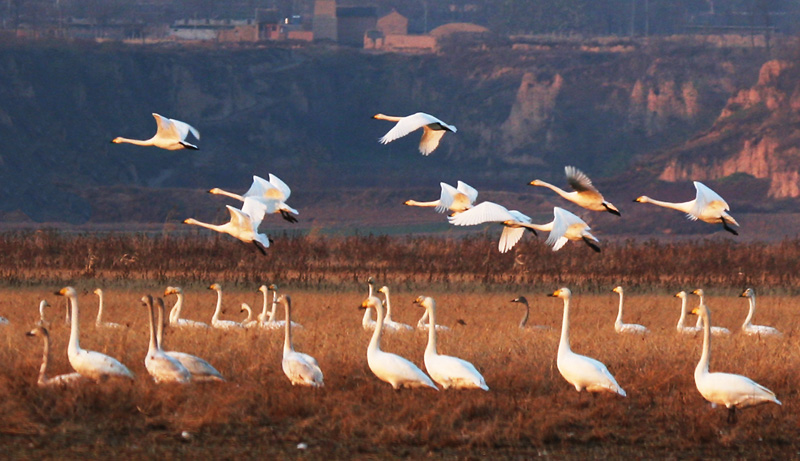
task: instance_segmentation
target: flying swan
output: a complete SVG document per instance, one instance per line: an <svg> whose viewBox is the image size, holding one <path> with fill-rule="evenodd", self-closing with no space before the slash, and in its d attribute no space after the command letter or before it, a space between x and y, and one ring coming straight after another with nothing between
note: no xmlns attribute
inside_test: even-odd
<svg viewBox="0 0 800 461"><path fill-rule="evenodd" d="M714 191L698 181L693 182L696 189L696 198L691 201L678 203L659 201L646 196L639 196L634 202L647 203L651 203L658 206L674 209L683 212L687 214L687 218L691 220L698 220L713 224L717 224L721 223L725 230L737 236L738 232L729 225L739 226L735 219L727 213L730 209L726 201Z"/></svg>
<svg viewBox="0 0 800 461"><path fill-rule="evenodd" d="M283 218L289 222L296 223L297 219L292 215L298 215L299 212L285 203L289 198L291 194L291 190L288 185L273 174L269 174L269 181L255 175L253 177L253 181L249 189L242 195L235 194L218 188L214 188L208 191L212 194L227 196L243 202L249 197L257 199L265 204L265 214L280 213Z"/></svg>
<svg viewBox="0 0 800 461"><path fill-rule="evenodd" d="M441 182L441 194L439 199L434 201L421 202L413 200L407 200L404 204L409 206L426 207L434 207L437 212L442 213L450 211L453 215L471 209L478 195L478 191L472 187L459 180L456 188L446 183Z"/></svg>
<svg viewBox="0 0 800 461"><path fill-rule="evenodd" d="M552 190L565 199L570 201L584 208L595 211L607 211L620 217L620 211L612 204L606 201L600 192L593 185L589 177L573 166L566 166L565 171L568 183L574 192L568 192L563 190L558 187L543 181L537 179L530 182L529 185L546 187Z"/></svg>
<svg viewBox="0 0 800 461"><path fill-rule="evenodd" d="M277 300L284 305L286 318L282 365L282 369L293 385L301 385L315 387L324 387L323 374L316 359L307 354L298 352L294 350L292 339L291 304L291 299L289 295L283 294Z"/></svg>
<svg viewBox="0 0 800 461"><path fill-rule="evenodd" d="M221 225L217 225L201 222L191 218L186 219L183 223L204 227L222 233L228 234L246 243L253 243L262 254L266 255L266 249L270 244L269 238L264 234L258 232L258 227L262 219L257 216L264 217L263 209L267 206L262 202L253 198L246 198L242 210L236 208L229 205L225 205L230 214L230 221Z"/></svg>
<svg viewBox="0 0 800 461"><path fill-rule="evenodd" d="M782 335L780 331L773 327L760 325L753 325L752 320L755 314L756 306L755 291L751 288L747 288L744 292L740 294L740 297L747 297L749 300L749 312L741 328L743 332L748 335L767 336L780 336Z"/></svg>
<svg viewBox="0 0 800 461"><path fill-rule="evenodd" d="M165 290L164 296L168 296L174 294L176 295L177 299L175 304L170 311L169 316L169 324L173 326L180 327L203 328L207 328L210 326L205 323L188 319L181 318L181 314L185 299L185 296L181 287L168 286Z"/></svg>
<svg viewBox="0 0 800 461"><path fill-rule="evenodd" d="M180 362L164 353L157 339L156 323L154 312L153 300L150 294L142 297L142 304L148 308L148 312L150 329L150 337L148 350L144 361L146 369L156 383L178 383L185 384L191 382L191 374Z"/></svg>
<svg viewBox="0 0 800 461"><path fill-rule="evenodd" d="M93 291L94 294L98 296L99 300L98 312L95 323L95 326L99 328L117 328L115 329L127 328L126 326L118 323L110 322L105 322L102 320L104 309L104 294L102 288L98 288Z"/></svg>
<svg viewBox="0 0 800 461"><path fill-rule="evenodd" d="M512 249L522 237L526 229L532 232L536 235L536 230L542 230L544 226L531 224L531 218L516 210L509 210L502 206L493 202L485 201L463 212L447 217L450 223L457 226L468 226L481 224L490 222L502 224L504 227L498 245L498 249L501 253L505 253Z"/></svg>
<svg viewBox="0 0 800 461"><path fill-rule="evenodd" d="M199 357L186 353L174 351L164 351L165 354L176 360L188 370L191 375L191 381L198 382L225 381L222 375L210 364L205 360ZM165 315L165 309L163 299L157 297L156 302L158 310L158 327L156 335L159 349L163 351L164 347L163 338L163 332L166 322Z"/></svg>
<svg viewBox="0 0 800 461"><path fill-rule="evenodd" d="M80 374L76 372L58 375L51 378L47 377L47 372L50 356L50 340L48 330L43 326L40 325L25 334L28 336L40 336L43 340L43 353L42 364L39 373L37 383L38 387L68 386L76 383L84 378Z"/></svg>
<svg viewBox="0 0 800 461"><path fill-rule="evenodd" d="M618 314L615 321L614 326L616 332L626 334L642 334L649 333L649 331L645 326L637 324L627 324L622 322L623 312L623 304L624 296L623 289L620 285L611 290L619 295L619 305Z"/></svg>
<svg viewBox="0 0 800 461"><path fill-rule="evenodd" d="M200 132L187 123L177 120L164 117L156 113L152 113L157 123L157 133L151 138L147 140L138 140L119 137L114 138L111 143L128 143L143 146L153 146L168 150L179 150L184 149L199 150L197 146L185 141L189 131L196 139L200 139Z"/></svg>
<svg viewBox="0 0 800 461"><path fill-rule="evenodd" d="M423 128L423 134L419 146L420 153L427 156L437 148L441 139L446 131L455 132L457 131L456 127L448 124L429 114L419 112L408 116L402 117L384 115L379 113L373 116L374 119L397 122L395 126L381 138L379 140L380 143L385 144L402 137L420 128Z"/></svg>

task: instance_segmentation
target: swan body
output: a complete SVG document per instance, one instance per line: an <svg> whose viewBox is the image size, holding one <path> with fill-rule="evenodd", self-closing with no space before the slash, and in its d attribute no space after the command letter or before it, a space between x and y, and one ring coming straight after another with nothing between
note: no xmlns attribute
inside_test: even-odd
<svg viewBox="0 0 800 461"><path fill-rule="evenodd" d="M153 146L168 150L179 150L183 149L198 150L197 146L185 141L190 131L197 140L201 139L199 131L187 123L177 120L164 117L156 113L152 113L157 123L157 132L153 137L147 140L139 140L117 137L111 143L128 143L143 146Z"/></svg>
<svg viewBox="0 0 800 461"><path fill-rule="evenodd" d="M609 392L618 394L625 397L626 393L620 386L604 364L594 359L572 352L569 341L569 312L571 292L568 288L561 288L548 296L562 298L564 302L564 309L561 335L557 358L557 367L564 378L580 392L584 389L590 392Z"/></svg>
<svg viewBox="0 0 800 461"><path fill-rule="evenodd" d="M688 219L693 220L699 220L713 224L722 224L725 230L737 236L738 232L729 225L739 226L735 219L727 213L730 209L726 201L714 191L698 181L693 182L696 189L696 195L695 199L691 201L678 203L659 201L646 196L641 196L634 200L641 203L651 203L655 205L680 211L686 213Z"/></svg>
<svg viewBox="0 0 800 461"><path fill-rule="evenodd" d="M296 223L297 219L292 215L298 215L299 212L285 203L289 198L291 194L291 190L288 185L273 174L269 174L269 181L254 174L253 181L249 189L242 195L235 194L218 188L211 189L208 193L227 196L243 202L248 198L255 198L264 204L264 214L275 214L280 213L283 218L289 222Z"/></svg>
<svg viewBox="0 0 800 461"><path fill-rule="evenodd" d="M572 192L568 192L546 182L537 179L530 182L529 185L546 187L552 190L562 197L584 208L595 211L607 211L620 217L620 211L612 204L606 201L603 196L592 183L589 177L573 166L566 166L565 171L568 183L573 190Z"/></svg>
<svg viewBox="0 0 800 461"><path fill-rule="evenodd" d="M434 201L422 202L412 200L408 200L404 203L409 206L426 207L434 207L437 212L442 213L449 211L454 214L460 213L471 208L477 198L478 191L472 187L461 181L458 181L456 189L447 183L441 182L441 194L439 199Z"/></svg>
<svg viewBox="0 0 800 461"><path fill-rule="evenodd" d="M525 313L522 318L518 326L521 329L538 329L543 330L550 329L550 327L538 325L534 326L527 326L530 314L530 307L527 298L523 296L520 296L510 301L514 303L519 303L525 306Z"/></svg>
<svg viewBox="0 0 800 461"><path fill-rule="evenodd" d="M163 331L166 321L164 303L161 298L157 298L156 302L158 310L158 326L156 334L158 347L167 355L178 362L190 373L192 382L226 381L222 375L210 364L202 358L186 353L174 351L163 351L164 346L163 339Z"/></svg>
<svg viewBox="0 0 800 461"><path fill-rule="evenodd" d="M429 315L427 309L422 315L418 321L416 326L417 330L424 331L428 332L430 323L429 320ZM437 332L445 332L450 331L450 327L444 325L434 324L435 328Z"/></svg>
<svg viewBox="0 0 800 461"><path fill-rule="evenodd" d="M378 291L384 295L386 303L386 315L384 319L384 328L388 331L396 332L405 331L412 331L413 329L410 325L399 322L396 322L391 319L391 308L389 288L386 286L384 286L378 290Z"/></svg>
<svg viewBox="0 0 800 461"><path fill-rule="evenodd" d="M729 329L722 327L715 326L711 326L710 329L712 336L729 336L731 333ZM698 304L704 304L704 291L701 289L696 289L691 293L698 296L700 300ZM699 315L696 327L698 330L702 330L703 326L702 323L702 319Z"/></svg>
<svg viewBox="0 0 800 461"><path fill-rule="evenodd" d="M481 224L490 222L502 224L504 227L498 245L498 249L501 253L505 253L512 249L522 237L526 229L536 234L536 230L549 230L542 226L531 224L531 218L516 210L509 210L502 206L493 202L485 201L467 210L449 217L448 219L451 224L459 226L468 226Z"/></svg>
<svg viewBox="0 0 800 461"><path fill-rule="evenodd" d="M427 156L437 148L441 139L447 131L455 133L457 130L455 126L450 125L431 115L421 112L416 113L405 117L391 116L380 114L373 115L374 119L397 122L395 126L381 138L379 140L380 144L385 144L402 137L420 128L424 129L419 145L419 149L420 153Z"/></svg>
<svg viewBox="0 0 800 461"><path fill-rule="evenodd" d="M427 372L434 381L445 389L452 387L458 389L476 388L488 391L489 389L484 378L470 362L456 357L445 355L440 355L437 350L437 337L435 328L436 304L432 297L419 296L414 302L424 308L429 314L430 321L428 342L424 354L424 361Z"/></svg>
<svg viewBox="0 0 800 461"><path fill-rule="evenodd" d="M154 312L153 299L149 294L142 298L142 303L148 308L148 312L150 325L150 338L148 350L144 361L146 369L156 383L178 383L185 384L191 382L191 374L180 362L164 353L160 346L157 338L156 323Z"/></svg>
<svg viewBox="0 0 800 461"><path fill-rule="evenodd" d="M756 308L755 291L751 288L747 288L744 292L740 294L740 297L747 297L749 301L749 312L741 328L743 332L748 335L767 336L780 336L782 335L780 331L773 327L752 324L752 320L755 314Z"/></svg>
<svg viewBox="0 0 800 461"><path fill-rule="evenodd" d="M228 320L221 320L219 317L222 310L222 288L220 284L214 283L207 288L217 292L217 301L214 313L212 317L211 324L213 328L228 330L237 329L242 329L243 327L240 323Z"/></svg>
<svg viewBox="0 0 800 461"><path fill-rule="evenodd" d="M243 208L241 210L226 204L226 207L230 214L230 221L224 224L218 225L201 222L190 217L183 222L186 224L195 225L222 233L225 233L246 243L253 243L262 254L266 254L266 249L270 244L269 238L264 234L258 232L258 227L261 221L261 218L252 218L260 213L263 218L263 212L254 210L263 210L266 206L257 199L251 198L246 198Z"/></svg>
<svg viewBox="0 0 800 461"><path fill-rule="evenodd" d="M68 351L68 358L74 370L83 376L96 381L102 380L112 377L118 377L131 379L135 378L127 367L117 360L105 354L81 348L79 342L80 331L79 326L79 308L76 290L71 287L65 287L55 294L67 297L70 302L72 318Z"/></svg>
<svg viewBox="0 0 800 461"><path fill-rule="evenodd" d="M692 313L700 316L703 322L704 337L702 355L695 369L694 376L697 389L706 400L714 404L726 406L729 411L727 420L733 424L736 420L735 408L742 408L770 402L782 405L774 393L765 387L742 375L716 372L709 372L710 352L711 348L710 317L710 312L707 306L702 302L699 306L693 309Z"/></svg>
<svg viewBox="0 0 800 461"><path fill-rule="evenodd" d="M47 376L47 372L50 356L50 340L48 331L44 326L40 325L25 334L28 336L40 336L43 340L43 358L38 377L37 384L40 387L68 386L76 383L83 379L83 376L76 372L49 377Z"/></svg>
<svg viewBox="0 0 800 461"><path fill-rule="evenodd" d="M410 388L425 387L438 390L433 381L412 362L396 354L385 352L380 349L380 343L385 312L382 303L378 297L370 296L362 302L360 309L376 309L377 325L374 331L367 350L367 358L369 367L377 378L390 384L395 389L406 387Z"/></svg>
<svg viewBox="0 0 800 461"><path fill-rule="evenodd" d="M177 287L169 286L165 289L164 296L175 294L177 298L176 302L169 314L169 324L176 327L203 328L209 328L209 325L203 322L180 318L185 299L185 296L181 287Z"/></svg>
<svg viewBox="0 0 800 461"><path fill-rule="evenodd" d="M277 300L284 305L286 318L285 327L285 333L282 364L282 369L293 385L301 385L313 387L324 387L323 374L316 359L307 354L302 353L295 351L292 342L291 309L291 300L290 296L283 294Z"/></svg>
<svg viewBox="0 0 800 461"><path fill-rule="evenodd" d="M102 289L98 288L93 291L94 294L98 296L99 300L98 312L95 324L96 327L109 328L114 328L118 329L122 328L126 328L126 326L118 323L110 322L104 322L102 319L104 308L104 294Z"/></svg>
<svg viewBox="0 0 800 461"><path fill-rule="evenodd" d="M259 326L258 320L252 320L252 310L248 304L242 303L240 312L247 312L247 317L240 324L245 328L250 328Z"/></svg>
<svg viewBox="0 0 800 461"><path fill-rule="evenodd" d="M642 334L649 333L649 331L645 326L637 324L627 324L622 322L623 312L623 305L624 295L622 286L617 286L612 291L619 294L620 299L618 313L614 325L615 330L617 333L628 334Z"/></svg>
<svg viewBox="0 0 800 461"><path fill-rule="evenodd" d="M684 291L680 291L673 296L681 299L681 314L678 320L676 327L677 333L688 334L695 334L703 329L701 327L691 326L685 326L686 315L690 312L687 307L688 301L687 293Z"/></svg>

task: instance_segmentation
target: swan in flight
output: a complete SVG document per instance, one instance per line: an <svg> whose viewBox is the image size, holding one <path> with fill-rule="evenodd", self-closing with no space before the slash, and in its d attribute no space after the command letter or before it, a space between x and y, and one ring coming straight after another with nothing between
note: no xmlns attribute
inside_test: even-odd
<svg viewBox="0 0 800 461"><path fill-rule="evenodd" d="M96 316L95 326L99 328L114 328L118 329L123 328L127 328L126 326L118 323L110 322L105 322L102 320L104 309L104 294L102 288L97 288L92 292L99 297L99 304L97 318Z"/></svg>
<svg viewBox="0 0 800 461"><path fill-rule="evenodd" d="M186 219L183 223L204 227L222 233L228 234L246 243L253 243L262 254L266 255L266 249L270 244L269 238L264 234L258 232L258 227L261 221L261 218L252 218L261 212L253 210L262 210L266 207L263 203L253 198L246 198L242 210L236 208L229 205L225 205L230 214L230 221L221 225L217 225L201 222L191 218ZM263 218L263 211L261 215Z"/></svg>
<svg viewBox="0 0 800 461"><path fill-rule="evenodd" d="M291 194L291 190L288 185L273 174L269 174L269 181L254 174L253 181L249 189L242 195L235 194L218 188L214 188L208 191L212 194L227 196L243 202L249 197L257 199L265 204L264 214L269 214L280 213L283 218L289 222L296 223L297 219L292 215L298 215L299 212L285 203L289 198Z"/></svg>
<svg viewBox="0 0 800 461"><path fill-rule="evenodd" d="M615 330L617 333L632 334L642 334L649 333L649 331L645 326L637 324L627 324L622 322L623 312L623 304L624 296L623 289L620 285L611 290L619 295L619 306L618 313L614 325Z"/></svg>
<svg viewBox="0 0 800 461"><path fill-rule="evenodd" d="M285 333L282 364L282 369L293 385L301 385L315 387L324 387L323 374L316 359L307 354L294 351L292 339L291 304L291 299L289 295L283 294L277 300L284 305L286 321L285 324Z"/></svg>
<svg viewBox="0 0 800 461"><path fill-rule="evenodd" d="M198 150L197 146L185 141L190 131L197 140L201 139L199 131L187 123L177 120L164 117L156 113L152 113L157 123L157 132L153 137L147 140L139 140L117 137L111 143L128 143L143 146L153 146L168 150L179 150L183 149Z"/></svg>
<svg viewBox="0 0 800 461"><path fill-rule="evenodd" d="M455 133L457 130L455 126L450 125L431 115L419 112L408 116L402 117L384 115L379 113L373 116L374 119L396 122L396 125L379 140L380 144L385 144L402 137L420 128L424 130L419 146L420 153L427 156L437 148L441 139L446 131Z"/></svg>
<svg viewBox="0 0 800 461"><path fill-rule="evenodd" d="M76 372L54 376L50 379L47 375L47 371L50 358L50 340L48 331L44 326L40 325L25 334L28 336L39 336L43 338L43 356L38 378L37 383L38 387L67 386L73 384L84 378L80 374Z"/></svg>
<svg viewBox="0 0 800 461"><path fill-rule="evenodd" d="M569 335L569 312L571 292L568 288L561 288L548 296L561 298L564 302L562 329L557 358L557 366L562 376L580 392L585 389L589 392L598 392L605 391L615 393L625 397L626 393L618 384L605 365L595 359L574 353L570 348Z"/></svg>
<svg viewBox="0 0 800 461"><path fill-rule="evenodd" d="M150 337L148 350L144 361L146 369L156 383L163 383L168 382L185 384L191 382L191 375L187 369L177 360L167 355L161 348L157 338L157 332L156 321L154 313L153 299L150 295L142 296L142 304L148 308L148 312L150 328Z"/></svg>
<svg viewBox="0 0 800 461"><path fill-rule="evenodd" d="M165 289L164 296L168 296L174 294L176 295L177 299L175 304L170 311L169 316L169 324L173 326L180 327L207 328L210 326L205 323L188 319L181 318L181 312L184 304L185 298L182 288L178 287L169 286Z"/></svg>
<svg viewBox="0 0 800 461"><path fill-rule="evenodd" d="M424 355L424 361L427 372L434 381L445 389L452 387L458 389L481 389L485 391L489 390L484 378L470 362L453 356L441 355L437 352L437 337L435 328L436 310L436 304L433 298L419 295L414 302L424 308L429 314L430 322L428 340Z"/></svg>
<svg viewBox="0 0 800 461"><path fill-rule="evenodd" d="M686 317L689 312L687 307L688 301L688 297L686 291L680 291L673 296L681 299L681 314L678 320L676 327L678 333L687 334L695 334L703 329L701 327L691 326L686 326L685 323Z"/></svg>
<svg viewBox="0 0 800 461"><path fill-rule="evenodd" d="M456 188L444 182L440 182L441 188L441 194L439 199L434 201L421 202L413 200L407 200L404 204L409 206L426 207L434 207L437 212L442 213L450 211L453 215L471 209L478 195L478 191L472 187L459 180Z"/></svg>
<svg viewBox="0 0 800 461"><path fill-rule="evenodd" d="M398 322L393 321L391 318L391 310L390 295L388 286L384 286L377 291L383 294L385 298L386 314L384 321L384 328L388 331L396 332L403 331L412 331L413 329L410 325Z"/></svg>
<svg viewBox="0 0 800 461"><path fill-rule="evenodd" d="M165 354L176 360L188 370L191 375L191 381L196 382L225 381L222 375L215 368L202 358L186 353L174 351L164 351ZM158 309L158 326L156 334L158 347L162 352L164 347L163 338L163 331L166 323L165 314L164 300L158 297L155 301Z"/></svg>
<svg viewBox="0 0 800 461"><path fill-rule="evenodd" d="M246 303L242 303L241 306L240 312L247 312L247 317L240 323L244 328L248 328L257 327L260 321L252 319L252 310L250 306Z"/></svg>
<svg viewBox="0 0 800 461"><path fill-rule="evenodd" d="M606 201L600 192L593 185L589 177L573 166L566 166L565 171L568 183L574 192L568 192L563 190L558 187L543 181L537 179L530 182L529 185L546 187L552 190L565 199L574 203L584 208L595 211L607 211L620 217L620 211L612 204Z"/></svg>
<svg viewBox="0 0 800 461"><path fill-rule="evenodd" d="M531 218L516 210L509 210L502 206L493 202L485 201L475 206L470 209L448 217L450 223L457 226L468 226L481 224L489 222L500 223L504 226L498 245L498 249L501 253L505 253L512 249L522 237L526 229L532 232L536 235L536 230L544 230L543 226L531 224Z"/></svg>
<svg viewBox="0 0 800 461"><path fill-rule="evenodd" d="M41 300L39 304L39 313L40 317L36 324L39 326L48 327L49 323L46 319L45 313L45 309L51 305L45 300Z"/></svg>
<svg viewBox="0 0 800 461"><path fill-rule="evenodd" d="M710 329L712 335L717 336L727 336L731 334L730 330L726 328L722 327L715 326L711 326ZM704 304L704 291L701 289L696 289L691 293L698 296L700 305ZM702 317L698 316L698 320L696 326L699 330L703 328L702 321Z"/></svg>
<svg viewBox="0 0 800 461"><path fill-rule="evenodd" d="M710 374L709 369L711 343L710 325L711 321L709 308L702 301L699 306L693 309L692 313L700 316L703 322L704 337L702 355L695 369L694 376L697 389L706 400L716 405L725 405L728 409L728 423L736 423L736 408L743 408L769 402L781 405L774 393L765 387L742 375L716 372Z"/></svg>
<svg viewBox="0 0 800 461"><path fill-rule="evenodd" d="M527 323L529 319L530 313L530 307L527 298L523 296L520 296L510 301L510 302L515 303L519 303L525 306L525 313L522 318L518 326L521 329L540 329L544 330L549 329L551 327L538 325L527 327Z"/></svg>
<svg viewBox="0 0 800 461"><path fill-rule="evenodd" d="M729 225L739 226L738 222L731 216L727 213L730 209L726 201L714 191L698 181L693 182L696 189L696 196L694 200L678 203L659 201L646 196L641 196L634 200L641 203L651 203L662 207L674 209L683 212L687 214L687 218L691 220L698 220L713 224L717 224L721 223L725 230L737 236L738 232Z"/></svg>
<svg viewBox="0 0 800 461"><path fill-rule="evenodd" d="M747 297L749 300L749 312L742 326L742 332L748 335L769 336L780 336L782 335L780 331L773 327L760 325L754 325L751 323L755 313L756 307L755 291L751 288L747 288L744 292L740 294L740 297Z"/></svg>
<svg viewBox="0 0 800 461"><path fill-rule="evenodd" d="M65 287L54 294L67 297L70 301L71 311L71 326L68 350L68 358L74 370L83 376L96 381L104 380L110 377L120 377L133 380L134 376L127 367L117 360L107 355L94 351L82 349L79 344L80 331L79 326L79 308L76 290L72 287Z"/></svg>
<svg viewBox="0 0 800 461"><path fill-rule="evenodd" d="M385 314L383 304L378 297L370 296L361 303L360 309L375 309L377 318L377 326L374 331L367 350L367 356L369 368L377 378L390 384L395 390L405 387L411 388L420 387L426 387L438 390L433 381L412 362L396 354L385 352L380 349L383 322Z"/></svg>
<svg viewBox="0 0 800 461"><path fill-rule="evenodd" d="M222 309L222 288L220 284L214 283L208 287L209 290L213 290L217 292L217 301L214 313L212 317L211 324L213 328L223 329L227 330L234 329L239 329L243 328L240 323L228 320L221 320L219 319Z"/></svg>

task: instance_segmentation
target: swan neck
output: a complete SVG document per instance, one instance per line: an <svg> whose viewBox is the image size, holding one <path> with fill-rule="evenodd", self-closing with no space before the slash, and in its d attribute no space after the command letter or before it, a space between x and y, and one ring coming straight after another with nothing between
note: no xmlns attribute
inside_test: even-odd
<svg viewBox="0 0 800 461"><path fill-rule="evenodd" d="M743 328L752 325L752 320L754 316L756 308L756 303L755 298L754 296L750 296L748 297L749 301L749 311L747 316L743 324Z"/></svg>
<svg viewBox="0 0 800 461"><path fill-rule="evenodd" d="M170 323L177 323L181 317L181 313L184 301L184 297L183 293L177 292L177 300L175 304L171 310L169 316Z"/></svg>
<svg viewBox="0 0 800 461"><path fill-rule="evenodd" d="M216 290L217 292L217 301L215 310L212 318L212 322L216 322L219 321L219 317L221 313L222 303L222 290Z"/></svg>
<svg viewBox="0 0 800 461"><path fill-rule="evenodd" d="M439 200L431 201L423 201L408 200L404 203L409 206L426 207L437 207L441 204Z"/></svg>
<svg viewBox="0 0 800 461"><path fill-rule="evenodd" d="M546 187L552 190L562 197L568 199L570 197L569 193L562 189L556 186L546 182L540 180L538 185L541 186Z"/></svg>
<svg viewBox="0 0 800 461"><path fill-rule="evenodd" d="M221 225L216 225L202 222L197 220L190 218L185 221L186 223L195 225L209 229L217 232L224 233L223 226Z"/></svg>
<svg viewBox="0 0 800 461"><path fill-rule="evenodd" d="M380 349L380 343L384 320L384 310L382 305L379 301L375 306L377 320L376 321L375 329L372 336L369 346L370 350L376 351Z"/></svg>
<svg viewBox="0 0 800 461"><path fill-rule="evenodd" d="M429 313L428 334L428 341L425 352L425 356L432 355L438 355L437 348L436 321L436 317L435 306L431 306L430 308L425 310Z"/></svg>
<svg viewBox="0 0 800 461"><path fill-rule="evenodd" d="M155 144L153 138L146 140L141 140L131 139L122 137L118 137L114 140L119 143L128 143L141 146L151 146Z"/></svg>
<svg viewBox="0 0 800 461"><path fill-rule="evenodd" d="M79 309L77 297L70 296L69 299L71 319L70 326L70 337L69 341L68 352L70 355L75 354L80 350L79 341Z"/></svg>
<svg viewBox="0 0 800 461"><path fill-rule="evenodd" d="M693 209L695 201L683 202L679 203L667 202L654 199L648 197L646 203L651 203L655 205L677 210L685 213L689 213Z"/></svg>
<svg viewBox="0 0 800 461"><path fill-rule="evenodd" d="M704 334L702 354L695 371L695 377L701 374L707 374L709 371L710 353L710 346L711 326L710 313L707 308L703 307L700 312L699 315L703 323L703 328Z"/></svg>
<svg viewBox="0 0 800 461"><path fill-rule="evenodd" d="M687 307L687 297L685 296L681 298L681 311L679 319L677 325L677 329L679 330L684 327L686 317L687 313L686 309Z"/></svg>
<svg viewBox="0 0 800 461"><path fill-rule="evenodd" d="M387 322L392 320L391 315L391 309L390 296L388 290L383 294L385 294L386 302L386 312L385 321L388 321Z"/></svg>
<svg viewBox="0 0 800 461"><path fill-rule="evenodd" d="M275 321L276 312L277 304L277 292L273 292L273 297L271 310L269 316L268 321L271 322Z"/></svg>
<svg viewBox="0 0 800 461"><path fill-rule="evenodd" d="M153 306L152 302L147 303L150 329L150 338L148 352L149 354L154 352L154 351L158 350L158 345L156 335L156 330Z"/></svg>
<svg viewBox="0 0 800 461"><path fill-rule="evenodd" d="M101 290L97 295L99 299L98 313L97 316L96 321L96 325L101 325L102 323L102 319L104 307L104 298L103 293Z"/></svg>
<svg viewBox="0 0 800 461"><path fill-rule="evenodd" d="M396 122L401 121L403 117L396 116L392 116L381 114L379 114L373 117L376 119L389 121Z"/></svg>
<svg viewBox="0 0 800 461"><path fill-rule="evenodd" d="M47 379L47 370L49 362L50 350L50 343L48 334L43 334L43 356L38 379L38 382L40 385L46 383Z"/></svg>
<svg viewBox="0 0 800 461"><path fill-rule="evenodd" d="M566 298L564 301L564 308L562 322L562 328L558 351L559 355L566 352L570 351L569 332L569 317L570 299Z"/></svg>
<svg viewBox="0 0 800 461"><path fill-rule="evenodd" d="M526 310L524 315L519 324L519 328L524 328L526 325L529 318L530 312L530 308L528 303L525 303Z"/></svg>
<svg viewBox="0 0 800 461"><path fill-rule="evenodd" d="M285 310L285 330L284 351L284 355L290 352L294 352L292 340L291 321L291 306L290 301L284 298L283 302Z"/></svg>
<svg viewBox="0 0 800 461"><path fill-rule="evenodd" d="M622 324L623 313L623 309L624 295L621 291L619 294L619 301L618 314L616 318L615 324L618 325Z"/></svg>
<svg viewBox="0 0 800 461"><path fill-rule="evenodd" d="M159 350L163 350L163 339L164 327L165 323L164 318L165 309L163 304L159 303L157 308L158 310L158 321L156 335L156 345Z"/></svg>
<svg viewBox="0 0 800 461"><path fill-rule="evenodd" d="M215 189L213 193L216 195L221 195L229 197L240 201L244 201L244 197L238 194L237 194L227 191L219 189Z"/></svg>

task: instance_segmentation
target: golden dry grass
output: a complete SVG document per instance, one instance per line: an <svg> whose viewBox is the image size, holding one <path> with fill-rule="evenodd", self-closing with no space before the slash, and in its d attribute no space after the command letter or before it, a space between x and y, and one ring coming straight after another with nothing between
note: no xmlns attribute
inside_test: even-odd
<svg viewBox="0 0 800 461"><path fill-rule="evenodd" d="M585 294L580 286L573 286L572 348L604 362L630 397L578 394L561 378L555 364L563 302L544 296L548 291L469 293L401 288L389 280L378 280L393 287L394 319L414 325L423 310L410 302L420 293L436 297L440 322L454 328L440 337L440 353L454 354L476 364L492 391L395 391L372 375L365 360L369 335L360 328L362 291L308 291L287 286L281 291L292 294L295 319L306 327L295 334L295 348L317 358L325 374L325 389L293 388L281 370L282 331L238 332L167 330L166 347L205 357L227 377L228 383L184 386L155 385L142 364L147 350L147 316L139 300L144 293L161 294L165 286L153 283L145 289L106 288L106 320L130 325L126 331L94 329L97 300L85 282L81 288L82 346L110 354L129 366L138 375L134 383L89 384L77 389L41 390L35 384L41 352L40 340L23 335L36 323L38 300L49 299L53 351L52 374L70 371L65 351L69 330L63 323L64 300L51 294L59 285L4 289L0 294L0 311L12 324L0 329L0 440L8 456L30 458L143 458L159 455L211 458L379 458L436 456L466 458L528 458L545 454L572 458L601 457L703 457L790 458L800 450L796 388L800 299L760 295L757 321L785 331L783 339L758 340L735 332L747 312L747 300L708 290L714 324L729 327L735 334L713 342L712 369L744 374L774 390L785 405L767 405L742 411L737 426L727 425L724 408L711 409L695 389L692 372L699 357L702 337L679 336L674 329L680 305L677 298L626 291L626 321L646 324L653 332L644 338L619 336L612 330L619 297L613 293ZM421 366L426 334L416 332L384 336L383 349L403 355ZM217 298L210 290L189 287L184 317L209 322ZM238 305L243 301L260 310L261 296L254 285L225 292L226 319L242 320ZM549 326L549 331L521 331L516 327L523 308L509 301L520 294L527 295L532 307L531 323ZM297 443L307 443L308 450L298 450Z"/></svg>

